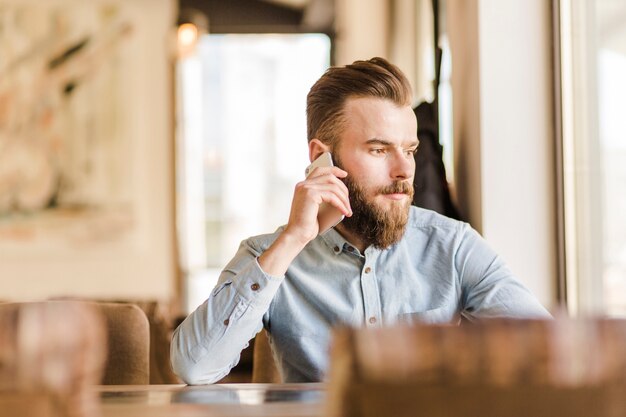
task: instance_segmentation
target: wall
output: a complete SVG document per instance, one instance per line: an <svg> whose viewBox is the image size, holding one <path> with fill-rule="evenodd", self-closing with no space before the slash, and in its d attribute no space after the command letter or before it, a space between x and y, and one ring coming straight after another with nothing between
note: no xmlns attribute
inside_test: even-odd
<svg viewBox="0 0 626 417"><path fill-rule="evenodd" d="M413 87L415 103L426 97L432 100L433 95L432 88L433 71L434 66L431 59L432 31L432 12L429 0L335 0L335 23L336 33L334 49L334 65L347 65L356 60L368 59L375 56L383 57L392 61L403 70Z"/></svg>
<svg viewBox="0 0 626 417"><path fill-rule="evenodd" d="M550 3L543 0L457 0L448 2L448 23L453 59L454 122L456 177L459 201L470 221L546 306L553 306L556 295L556 248L553 113L551 55Z"/></svg>
<svg viewBox="0 0 626 417"><path fill-rule="evenodd" d="M29 300L60 296L156 299L168 301L175 295L175 276L173 211L172 122L170 52L171 29L175 21L175 3L170 0L132 0L119 5L124 17L130 16L130 23L120 36L122 42L127 42L121 55L113 55L126 65L118 78L126 87L115 101L125 109L123 114L107 118L101 115L82 117L87 123L96 123L95 127L85 126L84 132L117 131L111 126L124 125L124 135L101 138L106 143L101 149L115 145L115 150L104 156L93 150L89 160L106 159L101 167L120 167L125 174L104 169L92 178L94 186L101 189L97 204L63 208L55 207L0 217L0 300ZM106 33L96 33L83 26L79 37L89 36L90 41L83 52L47 79L52 83L65 78L89 81L98 70L97 61L115 47L117 39L108 39ZM117 93L95 89L101 93L81 102L82 108L74 108L69 117L88 114L90 107L108 99L105 95ZM55 0L45 5L71 11L74 6L98 7L105 3L99 1ZM7 0L6 7L42 7L38 16L47 23L50 15L37 0ZM114 182L120 191L118 205L106 201L105 192ZM62 124L66 115L62 105L51 111L53 122ZM72 148L67 142L68 130L59 129L57 145ZM37 50L44 62L57 52L52 48ZM86 135L74 135L86 148L94 138ZM45 87L28 92L45 97ZM66 42L70 42L77 27L70 27ZM0 117L0 134L13 134L10 128L3 132ZM36 73L42 66L33 64L29 70ZM85 92L79 84L74 94ZM45 105L45 100L38 99L37 105ZM111 62L107 60L103 67L109 68ZM82 122L68 124L74 128ZM101 203L109 204L101 211ZM115 16L116 7L109 10ZM88 186L82 190L89 194Z"/></svg>
<svg viewBox="0 0 626 417"><path fill-rule="evenodd" d="M335 7L336 14L335 21L336 30L335 49L335 65L345 65L359 59L368 59L375 56L388 57L389 8L387 1L357 0L336 0Z"/></svg>

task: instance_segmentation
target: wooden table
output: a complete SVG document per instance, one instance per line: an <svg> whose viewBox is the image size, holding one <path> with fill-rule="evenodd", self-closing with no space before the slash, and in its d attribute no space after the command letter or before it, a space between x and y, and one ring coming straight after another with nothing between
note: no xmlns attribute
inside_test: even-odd
<svg viewBox="0 0 626 417"><path fill-rule="evenodd" d="M321 384L223 384L219 385L194 386L178 385L129 385L119 386L113 385L96 387L100 397L102 417L168 417L217 416L232 417L239 416L270 417L318 417L324 415L325 386Z"/></svg>

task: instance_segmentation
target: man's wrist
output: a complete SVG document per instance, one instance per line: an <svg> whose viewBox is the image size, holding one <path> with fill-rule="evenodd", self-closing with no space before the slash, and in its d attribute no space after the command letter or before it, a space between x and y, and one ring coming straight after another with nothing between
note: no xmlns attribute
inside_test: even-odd
<svg viewBox="0 0 626 417"><path fill-rule="evenodd" d="M288 224L278 238L277 241L281 239L286 243L290 245L294 245L295 248L299 248L299 252L311 241L316 237L315 235L305 234L298 231L294 231Z"/></svg>
<svg viewBox="0 0 626 417"><path fill-rule="evenodd" d="M274 276L283 276L293 260L304 248L310 240L305 242L298 236L291 233L285 229L277 238L274 242L258 259L259 265L265 273Z"/></svg>

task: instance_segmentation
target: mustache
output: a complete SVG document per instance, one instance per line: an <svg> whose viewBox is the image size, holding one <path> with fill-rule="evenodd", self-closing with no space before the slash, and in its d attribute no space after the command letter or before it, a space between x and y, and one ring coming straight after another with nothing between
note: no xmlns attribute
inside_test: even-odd
<svg viewBox="0 0 626 417"><path fill-rule="evenodd" d="M383 194L405 194L412 195L413 191L413 185L405 181L397 181L389 185L382 187L378 190L378 193Z"/></svg>

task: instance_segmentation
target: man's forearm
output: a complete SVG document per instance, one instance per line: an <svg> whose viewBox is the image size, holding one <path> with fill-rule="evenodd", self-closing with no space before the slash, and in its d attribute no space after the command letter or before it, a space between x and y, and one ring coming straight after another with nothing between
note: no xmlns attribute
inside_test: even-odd
<svg viewBox="0 0 626 417"><path fill-rule="evenodd" d="M282 281L282 277L270 276L262 271L255 258L246 259L249 255L234 258L225 270L218 285L209 298L199 307L179 326L172 339L171 356L172 366L176 374L188 384L203 384L215 382L228 373L237 362L241 351L262 327L263 317ZM247 253L247 248L243 247L242 252Z"/></svg>
<svg viewBox="0 0 626 417"><path fill-rule="evenodd" d="M187 384L208 384L216 382L229 373L239 360L240 353L246 346L248 342L262 327L262 315L258 319L250 316L238 320L232 319L233 323L229 323L229 314L224 314L225 319L206 320L214 314L206 310L213 309L210 299L207 303L203 304L183 322L175 332L172 341L171 352L172 366L175 373Z"/></svg>
<svg viewBox="0 0 626 417"><path fill-rule="evenodd" d="M259 264L263 271L268 274L274 276L284 276L289 266L295 258L303 249L306 245L286 231L283 231L276 240L258 259Z"/></svg>

